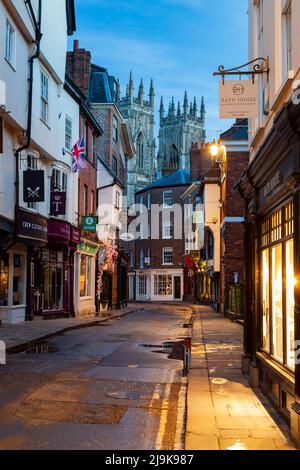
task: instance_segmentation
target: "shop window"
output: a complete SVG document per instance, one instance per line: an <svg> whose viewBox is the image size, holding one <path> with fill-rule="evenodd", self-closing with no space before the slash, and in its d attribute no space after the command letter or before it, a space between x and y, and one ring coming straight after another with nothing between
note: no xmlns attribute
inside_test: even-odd
<svg viewBox="0 0 300 470"><path fill-rule="evenodd" d="M43 268L43 279L44 291L43 295L41 308L45 311L59 310L63 310L63 289L64 273L63 256L63 252L58 252L55 250L46 250L46 249L42 251Z"/></svg>
<svg viewBox="0 0 300 470"><path fill-rule="evenodd" d="M25 292L25 278L24 274L25 268L25 257L14 253L13 262L14 273L13 278L13 306L21 305L25 304L25 298L24 300Z"/></svg>
<svg viewBox="0 0 300 470"><path fill-rule="evenodd" d="M272 303L273 323L272 328L273 346L272 350L275 357L281 361L283 361L283 303L282 276L283 272L282 267L282 245L278 245L272 248Z"/></svg>
<svg viewBox="0 0 300 470"><path fill-rule="evenodd" d="M0 306L8 306L8 300L9 280L9 255L8 253L4 253L0 259Z"/></svg>
<svg viewBox="0 0 300 470"><path fill-rule="evenodd" d="M147 277L145 276L139 276L139 295L147 295Z"/></svg>
<svg viewBox="0 0 300 470"><path fill-rule="evenodd" d="M155 275L154 278L154 295L159 296L171 296L173 292L173 287L172 276L170 275Z"/></svg>
<svg viewBox="0 0 300 470"><path fill-rule="evenodd" d="M295 308L294 287L295 287L294 264L294 244L293 239L286 243L286 252L285 256L286 260L286 325L287 333L286 331L287 339L287 365L293 368L295 364L295 352L294 348L295 334L295 317L294 319Z"/></svg>
<svg viewBox="0 0 300 470"><path fill-rule="evenodd" d="M289 368L293 370L295 362L294 340L295 336L295 301L294 292L295 284L294 261L294 210L293 203L289 203L281 209L273 214L261 224L261 246L262 250L261 257L261 286L262 318L262 348L267 354L272 354L275 359Z"/></svg>
<svg viewBox="0 0 300 470"><path fill-rule="evenodd" d="M92 258L89 256L83 254L81 255L80 274L80 297L91 297L92 293Z"/></svg>
<svg viewBox="0 0 300 470"><path fill-rule="evenodd" d="M269 249L263 251L262 258L262 298L263 306L262 304L263 316L263 348L266 352L270 353L270 277L269 254Z"/></svg>

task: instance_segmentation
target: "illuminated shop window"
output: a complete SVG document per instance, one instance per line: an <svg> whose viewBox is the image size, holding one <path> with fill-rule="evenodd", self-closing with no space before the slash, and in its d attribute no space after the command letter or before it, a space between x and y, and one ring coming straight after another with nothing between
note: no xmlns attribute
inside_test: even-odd
<svg viewBox="0 0 300 470"><path fill-rule="evenodd" d="M293 203L289 203L281 209L273 214L261 224L261 230L261 285L262 339L262 348L266 353L270 354L279 362L292 369L294 368L295 355L294 350L294 330L295 303L294 290L295 284L294 261L294 210Z"/></svg>

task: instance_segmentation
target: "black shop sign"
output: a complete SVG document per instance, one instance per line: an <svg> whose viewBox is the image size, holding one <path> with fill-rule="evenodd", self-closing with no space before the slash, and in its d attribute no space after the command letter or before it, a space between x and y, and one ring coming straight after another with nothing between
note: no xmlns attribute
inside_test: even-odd
<svg viewBox="0 0 300 470"><path fill-rule="evenodd" d="M45 193L44 174L44 170L29 170L23 172L23 199L25 203L30 203L45 202Z"/></svg>

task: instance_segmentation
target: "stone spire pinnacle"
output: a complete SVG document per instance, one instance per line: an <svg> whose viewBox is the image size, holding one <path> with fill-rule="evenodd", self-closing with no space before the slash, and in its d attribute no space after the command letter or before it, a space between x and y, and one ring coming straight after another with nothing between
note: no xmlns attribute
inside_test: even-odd
<svg viewBox="0 0 300 470"><path fill-rule="evenodd" d="M190 118L193 119L193 104L194 103L190 102L190 106L189 113Z"/></svg>
<svg viewBox="0 0 300 470"><path fill-rule="evenodd" d="M197 101L196 97L194 97L193 110L193 116L195 120L197 117L198 110L197 105Z"/></svg>
<svg viewBox="0 0 300 470"><path fill-rule="evenodd" d="M171 117L175 117L175 104L174 97L172 97L172 100L170 106L170 115Z"/></svg>
<svg viewBox="0 0 300 470"><path fill-rule="evenodd" d="M150 90L149 95L150 101L150 105L153 109L154 107L154 100L155 96L154 89L154 84L153 79L151 79Z"/></svg>
<svg viewBox="0 0 300 470"><path fill-rule="evenodd" d="M143 81L141 78L139 89L138 95L139 103L142 104L144 103L144 92Z"/></svg>
<svg viewBox="0 0 300 470"><path fill-rule="evenodd" d="M205 104L204 98L202 95L201 104L200 117L203 122L204 125L205 122L205 113L206 115Z"/></svg>
<svg viewBox="0 0 300 470"><path fill-rule="evenodd" d="M164 118L165 111L164 106L163 96L161 97L160 110L160 119L161 123Z"/></svg>
<svg viewBox="0 0 300 470"><path fill-rule="evenodd" d="M133 84L133 78L132 71L130 71L130 74L128 86L128 97L131 98L133 97L133 93L134 89Z"/></svg>
<svg viewBox="0 0 300 470"><path fill-rule="evenodd" d="M177 117L180 118L181 116L181 106L180 101L178 101L177 112Z"/></svg>
<svg viewBox="0 0 300 470"><path fill-rule="evenodd" d="M185 91L184 104L184 116L186 120L188 116L188 98L187 91Z"/></svg>

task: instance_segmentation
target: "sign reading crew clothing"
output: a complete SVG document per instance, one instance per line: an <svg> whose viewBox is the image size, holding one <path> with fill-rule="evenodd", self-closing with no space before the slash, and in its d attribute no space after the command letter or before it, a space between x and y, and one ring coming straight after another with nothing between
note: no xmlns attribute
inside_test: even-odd
<svg viewBox="0 0 300 470"><path fill-rule="evenodd" d="M221 80L219 85L220 95L220 119L246 119L258 117L259 111L259 95L258 80L237 80L239 81L231 80L223 81Z"/></svg>
<svg viewBox="0 0 300 470"><path fill-rule="evenodd" d="M83 217L82 222L82 229L86 231L96 231L97 227L97 220L98 220L96 216L91 216L87 217Z"/></svg>
<svg viewBox="0 0 300 470"><path fill-rule="evenodd" d="M40 215L31 213L18 208L16 219L16 226L17 236L21 238L35 242L40 242L47 243L48 239L48 220L44 217Z"/></svg>

